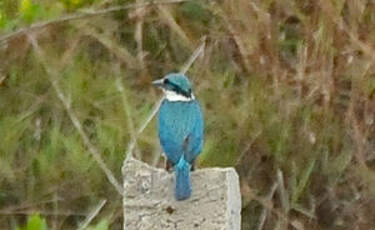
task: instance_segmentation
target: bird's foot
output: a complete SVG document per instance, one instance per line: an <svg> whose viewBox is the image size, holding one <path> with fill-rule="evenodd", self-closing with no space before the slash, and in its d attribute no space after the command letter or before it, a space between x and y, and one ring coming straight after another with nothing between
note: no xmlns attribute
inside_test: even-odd
<svg viewBox="0 0 375 230"><path fill-rule="evenodd" d="M195 163L194 161L191 165L191 169L189 170L194 171L195 171Z"/></svg>
<svg viewBox="0 0 375 230"><path fill-rule="evenodd" d="M165 168L167 172L171 172L173 168L173 167L172 163L168 160L166 160L165 167Z"/></svg>

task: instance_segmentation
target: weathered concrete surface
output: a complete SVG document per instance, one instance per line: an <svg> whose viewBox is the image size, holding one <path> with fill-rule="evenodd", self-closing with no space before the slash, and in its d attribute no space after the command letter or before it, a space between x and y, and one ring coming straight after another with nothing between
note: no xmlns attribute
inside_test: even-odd
<svg viewBox="0 0 375 230"><path fill-rule="evenodd" d="M123 200L124 208L124 230L130 230L163 229L193 230L197 229L212 230L239 230L241 219L241 200L238 175L233 168L214 168L198 170L192 173L192 182L193 190L192 197L184 201L176 201L174 197L174 173L168 173L163 169L155 168L137 160L130 158L125 163L123 167L124 188L125 192Z"/></svg>

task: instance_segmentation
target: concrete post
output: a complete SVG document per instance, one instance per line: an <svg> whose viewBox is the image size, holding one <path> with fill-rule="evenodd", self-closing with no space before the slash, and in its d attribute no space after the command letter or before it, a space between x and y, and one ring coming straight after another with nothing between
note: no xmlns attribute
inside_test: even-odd
<svg viewBox="0 0 375 230"><path fill-rule="evenodd" d="M174 229L183 230L192 230L196 229L213 230L240 230L241 216L241 200L238 175L233 168L213 168L198 170L192 173L192 182L193 190L192 197L184 201L176 201L174 197L174 173L169 173L163 169L155 168L133 158L130 158L125 161L122 171L124 180L124 196L123 200L124 214L124 230L141 230L156 229L170 230Z"/></svg>

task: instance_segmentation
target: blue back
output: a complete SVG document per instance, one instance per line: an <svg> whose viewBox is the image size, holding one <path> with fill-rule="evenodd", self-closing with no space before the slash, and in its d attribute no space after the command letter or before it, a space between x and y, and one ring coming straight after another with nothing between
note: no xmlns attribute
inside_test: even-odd
<svg viewBox="0 0 375 230"><path fill-rule="evenodd" d="M201 151L203 144L204 135L203 132L203 117L199 103L195 100L187 102L177 101L169 101L165 99L160 107L159 116L159 136L162 147L169 161L171 161L173 165L177 164L182 155L191 165Z"/></svg>

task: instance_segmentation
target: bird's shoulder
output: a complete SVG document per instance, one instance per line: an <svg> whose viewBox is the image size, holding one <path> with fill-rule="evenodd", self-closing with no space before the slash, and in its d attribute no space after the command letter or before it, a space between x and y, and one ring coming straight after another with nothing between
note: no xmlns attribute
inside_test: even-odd
<svg viewBox="0 0 375 230"><path fill-rule="evenodd" d="M159 113L159 124L161 123L164 125L169 126L169 125L173 126L178 124L180 126L188 126L185 128L192 128L193 124L202 119L202 114L200 106L198 101L194 100L187 102L181 102L169 101L165 100L162 104Z"/></svg>
<svg viewBox="0 0 375 230"><path fill-rule="evenodd" d="M195 99L190 101L170 101L166 99L162 102L160 110L168 110L168 112L174 112L176 113L188 111L196 111L200 112L200 106L199 102Z"/></svg>

